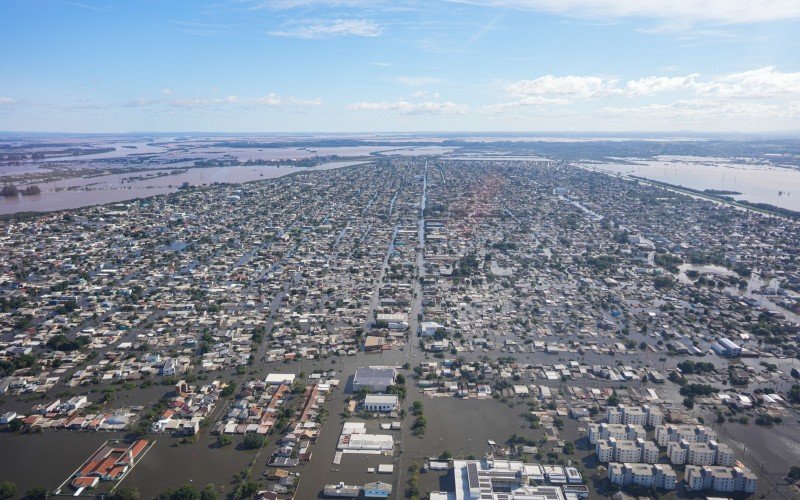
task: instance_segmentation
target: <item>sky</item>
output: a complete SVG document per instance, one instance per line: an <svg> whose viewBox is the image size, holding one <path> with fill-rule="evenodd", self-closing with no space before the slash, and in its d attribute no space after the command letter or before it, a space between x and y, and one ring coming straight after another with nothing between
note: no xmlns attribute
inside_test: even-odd
<svg viewBox="0 0 800 500"><path fill-rule="evenodd" d="M1 0L0 9L0 131L97 132L165 131L228 132L598 131L603 132L745 131L754 132L800 130L800 0L190 0Z"/></svg>

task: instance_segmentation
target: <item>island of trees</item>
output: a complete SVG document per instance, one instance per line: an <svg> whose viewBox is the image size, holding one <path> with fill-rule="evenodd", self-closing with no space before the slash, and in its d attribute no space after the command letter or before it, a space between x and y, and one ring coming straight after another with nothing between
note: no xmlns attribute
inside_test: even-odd
<svg viewBox="0 0 800 500"><path fill-rule="evenodd" d="M35 185L31 185L20 191L17 187L11 184L5 184L0 191L0 196L7 197L15 197L19 195L37 195L41 193L41 189Z"/></svg>

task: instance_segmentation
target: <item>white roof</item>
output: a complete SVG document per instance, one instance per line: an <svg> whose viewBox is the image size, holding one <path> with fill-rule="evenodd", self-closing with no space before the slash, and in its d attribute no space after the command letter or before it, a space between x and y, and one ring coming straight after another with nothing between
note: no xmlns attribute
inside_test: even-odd
<svg viewBox="0 0 800 500"><path fill-rule="evenodd" d="M272 373L267 375L266 379L266 383L271 384L289 383L290 385L294 380L297 375L291 374Z"/></svg>

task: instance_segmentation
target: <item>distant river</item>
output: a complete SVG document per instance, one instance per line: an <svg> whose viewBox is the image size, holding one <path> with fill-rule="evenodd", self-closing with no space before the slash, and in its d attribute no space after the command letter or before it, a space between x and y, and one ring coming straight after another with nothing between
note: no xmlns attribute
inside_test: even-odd
<svg viewBox="0 0 800 500"><path fill-rule="evenodd" d="M724 158L672 157L661 157L653 160L631 159L623 159L631 163L615 163L591 164L591 168L597 168L611 172L631 175L699 190L712 189L738 192L742 195L732 195L735 199L758 203L765 203L788 209L800 211L800 170L763 164L746 163Z"/></svg>
<svg viewBox="0 0 800 500"><path fill-rule="evenodd" d="M78 208L88 206L117 202L175 192L184 181L192 185L210 184L216 182L241 183L280 177L293 173L312 170L325 170L366 163L362 161L342 161L326 163L312 168L263 166L192 168L182 173L142 179L136 178L156 175L160 173L168 173L168 170L150 170L132 173L116 174L87 178L82 177L37 184L43 190L40 195L6 198L0 197L0 214L6 214L31 211L40 212Z"/></svg>

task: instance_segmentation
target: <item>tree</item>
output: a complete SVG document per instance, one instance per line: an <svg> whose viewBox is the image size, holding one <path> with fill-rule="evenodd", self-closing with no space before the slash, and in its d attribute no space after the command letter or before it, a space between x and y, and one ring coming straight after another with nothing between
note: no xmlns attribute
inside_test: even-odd
<svg viewBox="0 0 800 500"><path fill-rule="evenodd" d="M655 288L660 290L665 289L669 289L673 288L675 284L675 280L672 277L664 275L666 276L660 276L654 279L654 284L653 282Z"/></svg>
<svg viewBox="0 0 800 500"><path fill-rule="evenodd" d="M140 494L138 490L134 488L130 487L122 487L116 489L113 494L110 498L113 500L137 500L140 498Z"/></svg>
<svg viewBox="0 0 800 500"><path fill-rule="evenodd" d="M217 444L219 447L223 447L231 444L233 442L232 441L231 437L225 434L219 434L217 438Z"/></svg>
<svg viewBox="0 0 800 500"><path fill-rule="evenodd" d="M607 406L617 406L619 403L619 399L616 390L613 390L611 395L608 397L607 402L606 401Z"/></svg>
<svg viewBox="0 0 800 500"><path fill-rule="evenodd" d="M217 500L219 495L214 484L210 483L205 486L205 487L201 492L200 500Z"/></svg>
<svg viewBox="0 0 800 500"><path fill-rule="evenodd" d="M415 415L420 415L423 411L424 404L419 400L415 400L412 404L412 410Z"/></svg>
<svg viewBox="0 0 800 500"><path fill-rule="evenodd" d="M794 384L791 388L788 394L791 401L795 403L800 403L800 385L796 384Z"/></svg>
<svg viewBox="0 0 800 500"><path fill-rule="evenodd" d="M200 492L193 485L186 485L176 490L168 490L157 497L160 500L200 500L201 496Z"/></svg>
<svg viewBox="0 0 800 500"><path fill-rule="evenodd" d="M6 499L13 498L16 494L17 488L16 484L10 481L2 481L0 484L0 499Z"/></svg>
<svg viewBox="0 0 800 500"><path fill-rule="evenodd" d="M248 433L245 437L243 442L245 449L256 449L261 448L265 444L266 440L264 436L254 433Z"/></svg>
<svg viewBox="0 0 800 500"><path fill-rule="evenodd" d="M240 485L239 492L239 497L244 498L250 498L258 492L259 487L258 483L251 481L246 481Z"/></svg>
<svg viewBox="0 0 800 500"><path fill-rule="evenodd" d="M35 487L28 490L23 497L23 500L39 500L46 499L49 495L49 489L42 487Z"/></svg>

